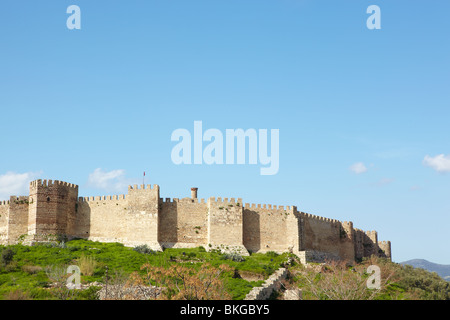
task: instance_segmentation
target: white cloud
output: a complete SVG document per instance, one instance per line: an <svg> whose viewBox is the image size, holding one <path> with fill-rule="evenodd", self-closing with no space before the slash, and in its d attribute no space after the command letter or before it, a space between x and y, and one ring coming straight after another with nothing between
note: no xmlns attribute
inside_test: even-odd
<svg viewBox="0 0 450 320"><path fill-rule="evenodd" d="M28 172L22 173L8 172L0 176L0 199L7 200L12 194L17 196L22 195L29 195L29 183L33 180L37 178L42 172Z"/></svg>
<svg viewBox="0 0 450 320"><path fill-rule="evenodd" d="M358 162L351 165L349 169L356 174L360 174L366 172L368 170L366 166L362 162Z"/></svg>
<svg viewBox="0 0 450 320"><path fill-rule="evenodd" d="M109 191L120 191L127 187L128 184L125 178L125 171L121 169L109 171L110 172L104 171L100 168L96 168L89 176L88 181L88 186Z"/></svg>
<svg viewBox="0 0 450 320"><path fill-rule="evenodd" d="M426 155L423 161L423 165L430 167L438 172L450 172L450 155L447 155L441 154L434 157L432 157L428 155Z"/></svg>

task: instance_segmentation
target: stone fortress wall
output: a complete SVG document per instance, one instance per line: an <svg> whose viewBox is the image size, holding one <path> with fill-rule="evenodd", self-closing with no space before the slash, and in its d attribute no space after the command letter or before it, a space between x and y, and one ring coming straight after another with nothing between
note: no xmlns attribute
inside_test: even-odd
<svg viewBox="0 0 450 320"><path fill-rule="evenodd" d="M95 241L122 243L127 246L146 244L154 250L162 250L169 247L184 248L203 246L206 250L219 249L226 251L235 251L247 256L250 252L263 252L274 251L280 253L289 251L299 256L303 262L314 261L319 262L329 259L358 260L373 254L391 259L391 244L388 240L379 242L376 231L364 231L354 228L352 222L343 222L298 211L296 206L282 206L243 203L241 198L221 198L197 199L197 188L191 188L191 198L160 198L160 190L158 185L129 186L127 195L84 197L78 197L78 186L66 182L47 180L31 181L29 196L11 196L9 201L0 201L0 244L12 244L20 242L27 244L45 240L51 235L63 235L69 238L83 238Z"/></svg>

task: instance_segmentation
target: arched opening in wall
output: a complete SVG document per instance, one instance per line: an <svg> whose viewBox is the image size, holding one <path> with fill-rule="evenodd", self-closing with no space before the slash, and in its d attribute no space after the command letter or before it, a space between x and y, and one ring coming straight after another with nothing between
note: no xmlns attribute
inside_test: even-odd
<svg viewBox="0 0 450 320"><path fill-rule="evenodd" d="M50 200L50 197L47 197L47 202L51 201Z"/></svg>

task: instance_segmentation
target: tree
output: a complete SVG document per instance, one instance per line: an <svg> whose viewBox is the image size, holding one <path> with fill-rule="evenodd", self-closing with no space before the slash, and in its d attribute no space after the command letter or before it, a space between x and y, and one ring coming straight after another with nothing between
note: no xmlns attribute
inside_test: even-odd
<svg viewBox="0 0 450 320"><path fill-rule="evenodd" d="M11 248L7 248L3 250L2 249L1 260L2 264L6 267L12 261L15 254L15 253Z"/></svg>

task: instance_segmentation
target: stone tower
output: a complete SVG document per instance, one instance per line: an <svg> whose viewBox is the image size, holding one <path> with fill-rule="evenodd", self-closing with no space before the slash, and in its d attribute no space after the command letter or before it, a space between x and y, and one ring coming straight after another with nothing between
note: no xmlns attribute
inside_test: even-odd
<svg viewBox="0 0 450 320"><path fill-rule="evenodd" d="M39 241L43 237L49 235L67 235L72 233L77 209L78 186L73 184L56 180L38 180L30 182L28 224L28 234L32 239L32 241Z"/></svg>
<svg viewBox="0 0 450 320"><path fill-rule="evenodd" d="M135 246L141 244L146 244L154 250L162 250L158 240L159 218L159 200L160 196L159 187L156 183L153 187L150 185L141 185L140 189L137 185L129 186L127 199L128 205L127 211L124 218L124 225L127 230L128 237L124 244L131 246Z"/></svg>

